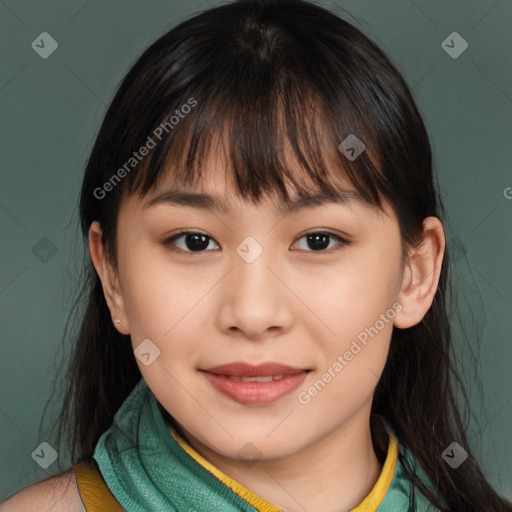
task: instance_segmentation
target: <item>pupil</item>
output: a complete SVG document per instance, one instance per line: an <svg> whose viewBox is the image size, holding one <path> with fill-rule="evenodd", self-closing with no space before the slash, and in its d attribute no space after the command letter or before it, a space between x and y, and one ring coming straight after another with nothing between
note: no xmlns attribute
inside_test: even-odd
<svg viewBox="0 0 512 512"><path fill-rule="evenodd" d="M309 235L308 237L308 241L312 241L314 242L313 249L320 249L328 247L328 241L325 243L329 236L328 234L315 234L313 235Z"/></svg>
<svg viewBox="0 0 512 512"><path fill-rule="evenodd" d="M194 234L192 235L187 235L186 238L186 244L188 249L193 251L194 250L198 250L205 249L208 245L208 243L207 236L199 234ZM196 242L188 243L192 238ZM198 239L200 238L204 239L201 241Z"/></svg>

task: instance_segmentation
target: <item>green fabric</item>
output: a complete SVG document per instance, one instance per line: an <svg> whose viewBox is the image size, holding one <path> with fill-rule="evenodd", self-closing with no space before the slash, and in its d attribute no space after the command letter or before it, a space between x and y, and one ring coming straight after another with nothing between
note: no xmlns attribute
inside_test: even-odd
<svg viewBox="0 0 512 512"><path fill-rule="evenodd" d="M110 428L102 434L95 448L93 457L97 462L102 475L112 493L123 508L130 512L176 511L181 512L252 512L256 510L187 454L172 437L158 408L158 401L142 377L117 412ZM403 464L399 461L389 490L377 512L404 512L408 510L411 489ZM426 500L416 488L414 492L418 512L435 511L433 507L429 508ZM414 457L400 444L400 453L411 465L415 463Z"/></svg>

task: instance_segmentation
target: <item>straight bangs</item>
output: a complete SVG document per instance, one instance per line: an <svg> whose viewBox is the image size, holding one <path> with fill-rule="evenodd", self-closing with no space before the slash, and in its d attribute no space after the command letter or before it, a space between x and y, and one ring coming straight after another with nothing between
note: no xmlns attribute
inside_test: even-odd
<svg viewBox="0 0 512 512"><path fill-rule="evenodd" d="M343 181L351 183L359 196L365 203L382 208L380 192L386 189L387 182L370 157L375 151L374 134L359 121L351 121L355 115L344 108L344 117L336 118L327 103L311 84L281 75L264 74L266 81L255 86L253 75L236 70L228 70L224 75L234 77L230 84L225 82L215 90L197 90L191 96L198 102L192 111L173 129L164 132L154 149L126 182L126 194L138 193L141 199L164 178L169 178L174 184L194 188L201 188L207 161L221 150L237 194L245 200L256 202L264 195L277 193L282 201L288 202L290 186L300 196L309 196L320 192L329 198L343 198ZM341 142L355 132L365 148L352 162L339 147ZM160 119L159 126L165 126L165 121L171 118L173 108ZM188 101L185 94L181 103L186 106ZM348 155L362 149L356 146Z"/></svg>

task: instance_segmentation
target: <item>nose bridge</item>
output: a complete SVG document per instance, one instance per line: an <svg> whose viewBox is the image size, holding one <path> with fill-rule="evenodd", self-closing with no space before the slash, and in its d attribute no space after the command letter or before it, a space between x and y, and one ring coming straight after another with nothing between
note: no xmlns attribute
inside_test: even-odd
<svg viewBox="0 0 512 512"><path fill-rule="evenodd" d="M275 252L261 243L254 236L247 236L235 249L236 253L233 258L233 266L222 294L222 302L219 319L225 331L236 328L250 338L260 338L269 328L278 328L282 331L288 329L292 320L292 309L286 305L286 291L280 281L276 276L280 271L276 261Z"/></svg>
<svg viewBox="0 0 512 512"><path fill-rule="evenodd" d="M275 267L275 255L269 247L265 247L261 237L259 242L254 236L249 235L235 248L236 256L234 259L234 272L233 278L235 282L232 284L238 288L242 286L246 288L247 293L253 293L268 292L273 285L275 277L268 267ZM244 290L241 290L243 295ZM267 296L267 299L271 298Z"/></svg>

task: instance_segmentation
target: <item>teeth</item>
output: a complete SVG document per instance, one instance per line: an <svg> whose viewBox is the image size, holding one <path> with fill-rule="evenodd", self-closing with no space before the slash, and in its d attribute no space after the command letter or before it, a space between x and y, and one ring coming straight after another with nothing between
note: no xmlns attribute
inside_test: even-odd
<svg viewBox="0 0 512 512"><path fill-rule="evenodd" d="M241 382L269 382L273 380L271 376L257 376L259 377L253 376L242 376L241 378Z"/></svg>
<svg viewBox="0 0 512 512"><path fill-rule="evenodd" d="M279 380L285 377L285 375L257 376L240 376L224 375L222 376L238 382L269 382L275 380Z"/></svg>

